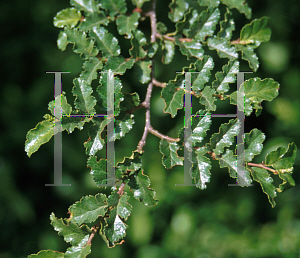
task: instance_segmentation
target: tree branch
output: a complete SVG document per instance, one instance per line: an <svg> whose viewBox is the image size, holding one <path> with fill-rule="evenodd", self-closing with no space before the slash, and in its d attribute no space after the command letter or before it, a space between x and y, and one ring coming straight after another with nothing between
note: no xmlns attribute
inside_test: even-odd
<svg viewBox="0 0 300 258"><path fill-rule="evenodd" d="M274 174L278 174L278 171L270 168L263 164L248 163L246 164L249 166L259 167L267 170L268 170Z"/></svg>
<svg viewBox="0 0 300 258"><path fill-rule="evenodd" d="M161 139L166 139L168 141L177 142L175 141L180 141L180 138L176 138L176 139L165 135L154 129L153 129L152 125L148 130L149 132L158 137Z"/></svg>
<svg viewBox="0 0 300 258"><path fill-rule="evenodd" d="M158 33L156 33L156 37L160 39L163 38L170 41L175 42L175 38L173 37L168 36L166 35L162 35ZM191 42L193 40L190 38L179 38L179 41L183 42L183 41L187 42Z"/></svg>

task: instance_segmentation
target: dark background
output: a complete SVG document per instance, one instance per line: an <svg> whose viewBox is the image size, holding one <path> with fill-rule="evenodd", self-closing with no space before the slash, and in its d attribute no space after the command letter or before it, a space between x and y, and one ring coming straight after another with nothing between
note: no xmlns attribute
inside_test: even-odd
<svg viewBox="0 0 300 258"><path fill-rule="evenodd" d="M53 76L44 71L72 71L63 76L63 91L70 92L72 88L72 81L81 71L82 61L72 50L70 45L64 53L57 49L56 40L60 29L53 27L53 18L57 12L70 6L67 0L41 1L37 0L17 1L1 1L0 7L1 31L1 66L0 107L1 124L0 149L0 258L24 257L45 249L50 249L64 252L68 246L52 227L49 218L52 211L58 217L67 217L67 208L84 195L99 193L87 169L83 142L87 140L87 130L75 130L73 134L63 133L63 183L71 183L72 187L46 187L45 184L53 183L53 138L29 158L23 150L27 131L35 127L48 111L48 104L53 98ZM134 257L138 258L181 257L213 258L218 257L300 257L300 227L299 154L297 158L294 171L295 187L276 197L276 208L272 208L257 182L251 188L227 187L235 181L229 177L227 169L216 169L219 163L214 160L211 180L206 190L202 191L193 187L174 187L183 183L183 166L166 171L161 163L162 156L158 150L159 138L149 134L143 157L144 170L151 180L151 187L157 191L158 207L148 208L133 199L133 213L127 222L129 226L124 244L110 250L99 236L93 240L91 257ZM270 42L261 44L258 50L261 65L259 71L246 77L273 78L281 84L280 95L272 103L264 103L262 115L258 118L253 114L245 120L245 133L254 128L260 128L267 136L262 154L255 161L260 162L269 151L293 141L300 147L300 101L299 32L295 29L299 26L300 6L297 0L255 1L248 1L253 13L252 19L268 16L272 34ZM154 88L151 103L151 122L154 128L165 134L176 137L179 128L183 126L183 109L175 119L163 113L164 103L160 96L160 88ZM116 163L135 150L142 135L144 123L144 110L136 110L134 127L126 137L116 143ZM175 72L194 60L186 61L179 59L164 67L157 65L156 76L159 81L166 81L175 77ZM129 73L124 79L124 92L138 92L143 102L147 87L132 81L133 76ZM249 22L243 15L232 9L236 25L235 40L244 24ZM158 10L158 20L167 23L168 1L164 1ZM219 124L226 121L216 119L213 123L212 133L218 131ZM247 62L241 62L241 70L248 71ZM227 110L225 103L220 113L232 112L232 108ZM221 67L223 60L215 58L216 65ZM72 95L68 93L69 103L72 103ZM145 20L145 29L149 25Z"/></svg>

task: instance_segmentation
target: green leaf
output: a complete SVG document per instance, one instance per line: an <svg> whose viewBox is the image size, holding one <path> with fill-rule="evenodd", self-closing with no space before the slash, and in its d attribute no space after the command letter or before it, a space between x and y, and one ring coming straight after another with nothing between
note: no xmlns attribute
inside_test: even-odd
<svg viewBox="0 0 300 258"><path fill-rule="evenodd" d="M94 13L90 15L89 15L82 20L79 26L80 29L84 31L91 31L93 27L101 25L103 25L107 26L109 22L109 20L106 16L104 12L105 11L98 11L98 13Z"/></svg>
<svg viewBox="0 0 300 258"><path fill-rule="evenodd" d="M184 14L188 8L189 7L188 3L184 0L172 0L172 3L169 4L169 7L171 10L168 14L169 19L173 22L177 22L183 18Z"/></svg>
<svg viewBox="0 0 300 258"><path fill-rule="evenodd" d="M270 18L266 17L261 17L263 18L253 20L250 24L245 25L242 29L240 33L240 44L253 44L254 49L255 48L257 47L261 44L260 43L269 41L271 36L271 29L267 27L268 19Z"/></svg>
<svg viewBox="0 0 300 258"><path fill-rule="evenodd" d="M157 22L156 24L156 28L157 32L161 34L165 34L167 32L167 28L165 24L161 22Z"/></svg>
<svg viewBox="0 0 300 258"><path fill-rule="evenodd" d="M102 1L99 3L101 8L105 9L107 11L109 15L114 16L118 14L119 13L126 13L127 9L127 8L125 0L104 0L106 1Z"/></svg>
<svg viewBox="0 0 300 258"><path fill-rule="evenodd" d="M176 27L176 31L172 33L168 34L169 35L178 35L180 38L182 33L183 34L186 36L188 35L190 28L191 24L196 21L199 15L197 11L192 8L189 8L188 13L187 11L184 15L184 19L180 21L176 22L175 27Z"/></svg>
<svg viewBox="0 0 300 258"><path fill-rule="evenodd" d="M210 181L210 177L211 175L210 171L211 167L211 163L210 159L204 156L207 152L207 151L206 147L201 147L192 152L192 167L190 170L191 175L193 180L196 185L196 187L200 188L202 190L207 188L206 183Z"/></svg>
<svg viewBox="0 0 300 258"><path fill-rule="evenodd" d="M72 90L73 96L75 96L75 107L81 111L83 115L92 115L96 113L94 106L96 105L96 101L95 97L91 95L93 91L92 88L84 79L80 78L76 78L73 80L74 86Z"/></svg>
<svg viewBox="0 0 300 258"><path fill-rule="evenodd" d="M91 244L83 244L85 245L77 246L73 246L68 248L65 254L65 258L72 258L81 257L85 257L89 254L91 253Z"/></svg>
<svg viewBox="0 0 300 258"><path fill-rule="evenodd" d="M80 130L84 129L83 128L83 126L86 122L90 122L89 121L88 117L79 117L71 115L69 116L71 117L62 117L61 123L62 129L62 131L66 130L68 133L72 133L75 129L76 128L78 128Z"/></svg>
<svg viewBox="0 0 300 258"><path fill-rule="evenodd" d="M213 83L213 88L215 88L218 93L224 93L228 91L229 91L229 83L234 83L236 80L236 75L239 71L239 63L236 59L235 61L229 61L227 65L224 65L222 69L224 71L222 72L217 72L215 76L217 78L216 79Z"/></svg>
<svg viewBox="0 0 300 258"><path fill-rule="evenodd" d="M154 43L150 43L147 47L146 52L147 50L147 56L150 58L152 58L156 53L158 49L158 45L155 41Z"/></svg>
<svg viewBox="0 0 300 258"><path fill-rule="evenodd" d="M139 30L136 30L132 32L133 36L131 39L132 48L129 51L130 55L134 58L143 58L147 55L146 51L141 47L147 44L147 41L144 35L144 33Z"/></svg>
<svg viewBox="0 0 300 258"><path fill-rule="evenodd" d="M143 4L146 2L151 1L149 0L132 0L132 4L136 6L138 8L142 8Z"/></svg>
<svg viewBox="0 0 300 258"><path fill-rule="evenodd" d="M273 184L273 180L268 171L262 168L256 167L251 167L250 171L251 171L252 176L255 181L259 182L261 186L263 191L268 197L269 201L271 204L273 208L274 208L276 204L274 200L274 199L276 196L277 195L275 187Z"/></svg>
<svg viewBox="0 0 300 258"><path fill-rule="evenodd" d="M177 112L178 109L182 109L183 107L183 100L184 90L182 89L176 90L177 87L176 87L174 83L170 82L163 88L163 89L161 92L161 97L164 99L165 103L166 107L165 105L164 112L166 113L170 113L173 119L176 116Z"/></svg>
<svg viewBox="0 0 300 258"><path fill-rule="evenodd" d="M76 9L81 10L88 14L90 14L97 13L97 12L99 8L97 2L98 1L92 0L70 0L70 4L76 8Z"/></svg>
<svg viewBox="0 0 300 258"><path fill-rule="evenodd" d="M129 114L123 111L121 111L119 116L115 119L115 123L114 132L113 134L108 134L108 137L109 141L114 141L112 140L120 139L125 136L125 134L129 132L133 127L134 122L135 123L133 119L134 115L133 114Z"/></svg>
<svg viewBox="0 0 300 258"><path fill-rule="evenodd" d="M108 123L106 116L101 122L94 118L93 121L94 124L89 128L89 137L88 141L84 143L84 147L86 148L86 154L90 156L95 154L104 147L105 143L105 141L101 138L101 134Z"/></svg>
<svg viewBox="0 0 300 258"><path fill-rule="evenodd" d="M48 106L48 110L50 111L53 116L55 116L54 112L55 104L55 100L58 101L59 98L61 98L61 111L62 115L71 114L72 112L72 108L70 104L68 104L67 99L65 95L65 92L62 92L62 94L57 96L56 97L54 101L49 102Z"/></svg>
<svg viewBox="0 0 300 258"><path fill-rule="evenodd" d="M137 12L134 12L133 14L129 16L121 15L117 18L116 22L119 34L122 35L126 34L128 39L132 37L131 31L136 30L136 29L138 25L138 20L140 16L141 15Z"/></svg>
<svg viewBox="0 0 300 258"><path fill-rule="evenodd" d="M237 178L237 180L240 186L250 186L252 182L249 171L245 168L243 164L244 158L238 157L236 157L238 156L233 154L232 150L227 149L225 155L220 156L222 157L217 157L218 160L219 158L220 168L228 167L230 177L235 178ZM239 175L239 177L236 176Z"/></svg>
<svg viewBox="0 0 300 258"><path fill-rule="evenodd" d="M217 92L209 86L205 86L204 90L203 90L199 101L200 103L201 104L206 106L206 108L205 108L207 111L212 110L212 111L216 110L216 104L215 106L214 101L217 99L214 96L214 94Z"/></svg>
<svg viewBox="0 0 300 258"><path fill-rule="evenodd" d="M36 127L33 129L29 130L26 136L25 147L25 152L26 150L28 156L30 157L33 153L37 151L41 145L47 142L51 139L54 134L54 123L46 120L43 121L38 123Z"/></svg>
<svg viewBox="0 0 300 258"><path fill-rule="evenodd" d="M222 3L226 5L231 9L235 8L241 13L245 14L246 18L249 19L250 19L252 14L251 13L251 9L245 1L246 0L221 0Z"/></svg>
<svg viewBox="0 0 300 258"><path fill-rule="evenodd" d="M83 69L85 69L81 72L80 77L88 83L86 84L91 84L92 80L96 79L98 76L98 70L101 70L103 67L102 61L95 57L90 57L88 60L87 59L83 65Z"/></svg>
<svg viewBox="0 0 300 258"><path fill-rule="evenodd" d="M75 53L82 54L84 59L86 59L92 56L96 56L98 54L98 50L94 47L94 42L92 39L88 38L87 37L86 33L75 28L71 29L67 27L64 28L65 32L67 36L67 39L68 43L73 43L74 45L73 50Z"/></svg>
<svg viewBox="0 0 300 258"><path fill-rule="evenodd" d="M184 55L186 55L188 60L191 58L189 57L195 57L199 59L203 56L204 52L204 51L202 48L202 44L194 40L190 41L191 42L183 41L181 42L177 37L175 40L176 45L178 45L181 53Z"/></svg>
<svg viewBox="0 0 300 258"><path fill-rule="evenodd" d="M151 77L151 69L152 63L149 59L149 61L143 61L139 60L139 61L135 63L137 65L135 66L139 81L143 84L144 84L150 81Z"/></svg>
<svg viewBox="0 0 300 258"><path fill-rule="evenodd" d="M135 62L136 61L132 58L125 60L122 56L114 57L116 56L112 56L108 58L106 63L105 70L107 70L111 69L114 73L114 74L118 74L123 75L126 71L127 69L131 69Z"/></svg>
<svg viewBox="0 0 300 258"><path fill-rule="evenodd" d="M60 31L58 36L57 43L58 49L62 50L60 51L65 51L68 43L67 35L64 31Z"/></svg>
<svg viewBox="0 0 300 258"><path fill-rule="evenodd" d="M210 142L210 146L213 151L216 155L219 155L223 153L225 147L230 147L235 141L234 137L238 135L240 124L239 120L234 119L230 119L229 123L225 123L221 125L219 129L219 133L216 133L211 136Z"/></svg>
<svg viewBox="0 0 300 258"><path fill-rule="evenodd" d="M155 191L150 188L149 189L150 181L148 177L148 176L143 174L143 171L144 170L140 169L134 173L130 178L128 185L133 193L135 199L139 201L144 203L144 205L149 206L156 206L158 201L154 199L155 195Z"/></svg>
<svg viewBox="0 0 300 258"><path fill-rule="evenodd" d="M131 157L124 157L124 160L116 165L116 178L124 180L128 180L129 176L133 175L135 172L136 171L142 168L142 161L140 157L141 156L143 156L137 151L133 151Z"/></svg>
<svg viewBox="0 0 300 258"><path fill-rule="evenodd" d="M181 147L175 142L170 142L164 139L163 138L160 142L159 148L161 153L163 154L162 160L162 164L168 169L169 169L176 165L183 165L183 157L179 157L177 153L177 150Z"/></svg>
<svg viewBox="0 0 300 258"><path fill-rule="evenodd" d="M93 177L94 182L96 183L97 187L101 187L106 184L109 185L113 184L112 180L109 180L110 178L107 179L106 164L106 160L104 159L100 159L98 163L97 161L97 157L95 156L90 156L87 161L87 167L89 167L91 168L91 172L90 173Z"/></svg>
<svg viewBox="0 0 300 258"><path fill-rule="evenodd" d="M100 49L105 57L113 56L117 56L120 55L121 49L120 51L120 47L118 44L118 40L110 33L103 27L97 26L94 26L90 35L95 39L97 45Z"/></svg>
<svg viewBox="0 0 300 258"><path fill-rule="evenodd" d="M245 160L246 162L250 162L253 159L254 155L257 155L261 153L263 146L262 142L265 140L265 135L259 130L255 128L256 129L251 130L251 132L245 134L244 143L245 156Z"/></svg>
<svg viewBox="0 0 300 258"><path fill-rule="evenodd" d="M108 204L106 203L107 199L106 195L101 193L99 193L94 196L90 196L92 195L82 197L79 201L69 207L70 217L71 221L79 225L79 226L84 223L90 223L96 221L99 216L103 217L106 213L108 208Z"/></svg>
<svg viewBox="0 0 300 258"><path fill-rule="evenodd" d="M74 8L66 8L57 13L55 17L54 18L54 26L59 28L63 28L65 26L75 27L80 20L81 19L81 15L80 11L79 11Z"/></svg>
<svg viewBox="0 0 300 258"><path fill-rule="evenodd" d="M206 11L203 11L198 17L190 26L190 28L188 34L188 38L194 38L199 41L204 41L206 37L211 36L213 35L220 17L220 12L218 8L212 9L214 8L210 8Z"/></svg>
<svg viewBox="0 0 300 258"><path fill-rule="evenodd" d="M190 72L194 72L191 74L192 84L192 90L196 92L197 93L203 89L205 84L206 83L210 80L211 70L213 69L214 65L214 63L212 57L205 55L201 60L197 60L194 65L194 69L189 69Z"/></svg>
<svg viewBox="0 0 300 258"><path fill-rule="evenodd" d="M250 45L245 46L245 45L236 44L235 46L237 51L241 51L242 55L242 59L248 61L250 67L255 73L259 67L259 63L258 58L254 51L253 47L249 46Z"/></svg>
<svg viewBox="0 0 300 258"><path fill-rule="evenodd" d="M209 47L209 49L214 50L216 50L220 58L227 58L231 60L238 58L238 54L236 52L235 47L231 46L226 38L219 38L215 36L214 37L208 38L207 43Z"/></svg>
<svg viewBox="0 0 300 258"><path fill-rule="evenodd" d="M59 219L56 218L54 213L52 212L50 216L51 224L54 228L54 230L58 232L58 235L63 236L65 242L69 243L74 246L83 245L87 242L89 236L92 232L90 228L88 226L84 225L80 227L75 223L69 219L65 219L64 223L63 219ZM67 224L65 223L66 222L68 222Z"/></svg>
<svg viewBox="0 0 300 258"><path fill-rule="evenodd" d="M175 52L175 46L173 42L171 41L169 41L165 40L163 45L162 44L162 49L163 53L162 62L165 64L170 64L173 59Z"/></svg>
<svg viewBox="0 0 300 258"><path fill-rule="evenodd" d="M126 236L126 229L128 226L124 223L122 219L126 221L132 210L132 206L127 203L128 198L127 193L121 196L115 191L108 197L107 203L111 208L108 213L109 217L105 219L106 224L102 223L102 228L101 226L100 234L108 246L109 247L113 247L117 244L120 244L124 241L119 241Z"/></svg>
<svg viewBox="0 0 300 258"><path fill-rule="evenodd" d="M230 19L231 15L231 13L229 9L227 8L224 16L224 20L220 22L220 30L217 34L217 37L220 38L224 38L228 40L230 40L232 36L232 33L235 29L234 19Z"/></svg>
<svg viewBox="0 0 300 258"><path fill-rule="evenodd" d="M217 7L220 3L220 1L218 0L198 0L199 5L202 6Z"/></svg>
<svg viewBox="0 0 300 258"><path fill-rule="evenodd" d="M62 258L64 257L64 253L59 252L50 250L43 250L41 251L36 254L29 255L27 258L37 258L35 257L42 258Z"/></svg>

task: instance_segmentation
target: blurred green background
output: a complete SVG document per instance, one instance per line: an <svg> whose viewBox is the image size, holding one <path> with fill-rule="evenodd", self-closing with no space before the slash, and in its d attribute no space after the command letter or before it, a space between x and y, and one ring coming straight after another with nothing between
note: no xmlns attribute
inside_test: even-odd
<svg viewBox="0 0 300 258"><path fill-rule="evenodd" d="M32 0L23 1L7 0L0 3L1 35L1 61L0 112L1 118L0 151L0 258L21 258L44 249L50 249L64 252L68 246L50 225L49 217L52 211L58 217L68 217L67 208L84 195L99 193L87 169L83 142L87 140L87 130L77 130L72 134L63 133L63 183L71 183L72 187L46 187L45 184L53 183L53 140L41 147L29 160L23 148L27 131L43 120L43 115L48 113L48 102L53 99L53 76L44 71L72 71L63 76L63 89L67 94L70 104L74 99L71 94L72 81L81 71L82 62L78 55L74 54L70 45L64 53L57 49L56 41L59 30L53 26L53 18L57 12L70 6L68 0L54 0L50 1ZM244 188L227 186L236 182L229 177L227 169L216 169L218 162L214 161L211 180L206 190L202 191L193 187L174 187L183 183L183 166L166 171L161 163L162 156L158 150L159 139L152 135L148 135L143 161L145 173L149 175L159 203L157 207L149 208L133 199L133 213L127 222L129 228L123 245L109 249L99 236L93 239L91 257L133 257L137 258L182 257L210 258L221 257L247 257L292 258L300 257L300 225L299 154L296 159L294 175L297 186L276 197L276 208L272 208L257 182L252 187ZM258 118L253 114L245 120L245 133L256 127L267 135L264 152L255 161L260 162L269 151L293 141L300 147L300 98L299 33L300 5L297 0L272 0L255 1L248 1L253 13L252 19L268 16L272 34L271 41L257 48L261 64L258 72L247 77L273 78L281 84L280 95L271 103L264 103L262 115ZM164 103L160 97L160 88L154 88L151 103L151 122L154 128L165 134L176 137L178 129L183 126L183 109L175 119L163 113ZM134 112L136 118L134 127L128 136L116 142L116 163L135 150L142 135L144 124L144 110L138 110ZM159 81L166 81L174 77L176 72L193 60L188 61L177 59L166 67L156 66L156 76ZM135 74L130 72L122 78L125 92L138 92L143 102L147 87L131 80ZM157 19L168 24L168 1L161 1ZM235 39L243 25L250 21L233 9L236 26ZM219 124L226 121L215 119L211 133L218 131ZM229 102L221 104L222 113L236 111L225 107ZM218 70L225 61L215 58ZM241 62L242 71L249 71L247 63ZM146 19L141 29L148 28L149 23ZM169 26L169 33L174 27Z"/></svg>

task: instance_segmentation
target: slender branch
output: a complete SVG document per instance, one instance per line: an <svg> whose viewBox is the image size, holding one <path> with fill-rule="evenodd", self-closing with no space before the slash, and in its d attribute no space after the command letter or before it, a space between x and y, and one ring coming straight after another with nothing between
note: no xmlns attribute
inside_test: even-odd
<svg viewBox="0 0 300 258"><path fill-rule="evenodd" d="M158 33L156 33L156 37L160 39L163 38L170 41L175 42L175 38L173 37L168 36L166 35L162 35ZM187 42L191 42L193 40L190 38L179 38L179 41L183 42L183 41Z"/></svg>
<svg viewBox="0 0 300 258"><path fill-rule="evenodd" d="M99 220L99 222L91 228L92 232L86 244L91 245L92 240L100 227L101 223L101 220Z"/></svg>
<svg viewBox="0 0 300 258"><path fill-rule="evenodd" d="M259 167L267 170L268 170L273 173L276 174L278 174L278 171L270 168L263 164L248 163L246 164L249 166Z"/></svg>
<svg viewBox="0 0 300 258"><path fill-rule="evenodd" d="M177 142L175 141L180 141L180 138L176 138L176 139L165 135L154 129L153 129L152 125L148 130L149 132L158 137L161 139L166 139L168 141Z"/></svg>
<svg viewBox="0 0 300 258"><path fill-rule="evenodd" d="M163 88L166 87L166 83L163 83L158 81L154 78L153 80L153 84L156 86Z"/></svg>

